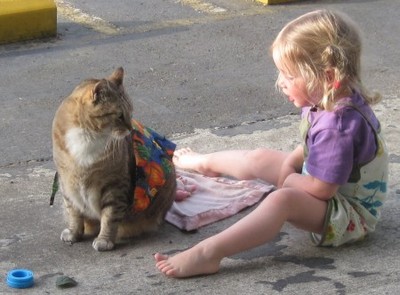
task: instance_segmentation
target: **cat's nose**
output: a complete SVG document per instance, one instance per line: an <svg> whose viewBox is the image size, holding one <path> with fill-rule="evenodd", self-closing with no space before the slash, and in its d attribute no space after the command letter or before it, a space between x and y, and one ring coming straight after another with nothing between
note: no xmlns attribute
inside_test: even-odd
<svg viewBox="0 0 400 295"><path fill-rule="evenodd" d="M133 129L133 127L131 121L130 120L125 122L126 124L127 129L131 132Z"/></svg>

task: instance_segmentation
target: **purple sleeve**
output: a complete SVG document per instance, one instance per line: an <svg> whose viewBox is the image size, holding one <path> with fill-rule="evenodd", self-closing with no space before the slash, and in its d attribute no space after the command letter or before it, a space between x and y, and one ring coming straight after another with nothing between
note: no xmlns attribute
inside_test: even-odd
<svg viewBox="0 0 400 295"><path fill-rule="evenodd" d="M354 164L361 165L366 163L374 158L376 150L376 141L374 132L370 125L359 112L351 108L344 108L334 112L324 112L311 116L312 122L312 126L309 130L307 139L308 155L306 161L306 167L309 174L323 181L340 185L347 182L352 171ZM369 107L365 107L364 112L368 113L376 129L380 124Z"/></svg>
<svg viewBox="0 0 400 295"><path fill-rule="evenodd" d="M329 183L342 184L346 183L352 170L354 150L354 140L352 134L340 131L334 128L320 130L312 136L312 140L308 140L308 155L306 163L307 170L309 174L321 180Z"/></svg>

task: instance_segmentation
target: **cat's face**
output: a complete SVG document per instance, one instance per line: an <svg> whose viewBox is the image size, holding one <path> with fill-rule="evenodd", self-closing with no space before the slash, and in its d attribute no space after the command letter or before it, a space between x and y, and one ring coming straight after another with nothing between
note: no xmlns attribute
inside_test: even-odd
<svg viewBox="0 0 400 295"><path fill-rule="evenodd" d="M131 121L131 117L133 109L130 99L125 92L122 84L123 78L123 72L122 68L119 68L108 78L100 80L90 80L84 81L89 84L85 88L89 90L85 94L82 102L84 106L85 126L92 131L106 135L110 135L116 139L121 139L128 135L132 129Z"/></svg>

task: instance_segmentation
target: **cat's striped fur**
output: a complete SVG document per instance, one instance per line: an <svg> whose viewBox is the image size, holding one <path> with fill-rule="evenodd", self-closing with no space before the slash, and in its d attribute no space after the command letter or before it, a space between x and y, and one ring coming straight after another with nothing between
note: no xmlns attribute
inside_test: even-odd
<svg viewBox="0 0 400 295"><path fill-rule="evenodd" d="M61 233L61 238L64 242L73 243L80 240L84 234L97 235L93 242L93 247L100 252L113 249L117 238L133 237L143 232L156 229L163 220L175 197L176 187L176 181L175 170L170 174L165 184L159 191L158 196L144 212L132 213L132 195L135 185L135 159L132 150L132 139L130 135L132 130L131 119L133 109L130 99L124 90L123 83L123 68L118 68L111 76L105 79L88 79L79 84L69 96L65 98L55 114L52 131L53 147L53 156L59 177L61 191L63 195L68 223L68 227Z"/></svg>

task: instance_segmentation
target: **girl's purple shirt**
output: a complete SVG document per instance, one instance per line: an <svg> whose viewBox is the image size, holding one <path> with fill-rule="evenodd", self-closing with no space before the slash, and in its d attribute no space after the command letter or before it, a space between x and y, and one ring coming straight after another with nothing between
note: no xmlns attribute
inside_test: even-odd
<svg viewBox="0 0 400 295"><path fill-rule="evenodd" d="M307 134L306 144L308 149L308 155L305 160L307 172L314 177L326 182L341 185L347 183L351 172L354 165L367 163L373 159L376 153L377 146L374 132L370 125L358 111L352 107L340 105L330 112L326 111L309 112L310 107L306 107L302 109L302 117L308 116L311 126ZM371 108L358 93L354 93L351 97L347 97L340 100L339 103L351 103L359 108L369 119L376 130L379 130L379 122Z"/></svg>

